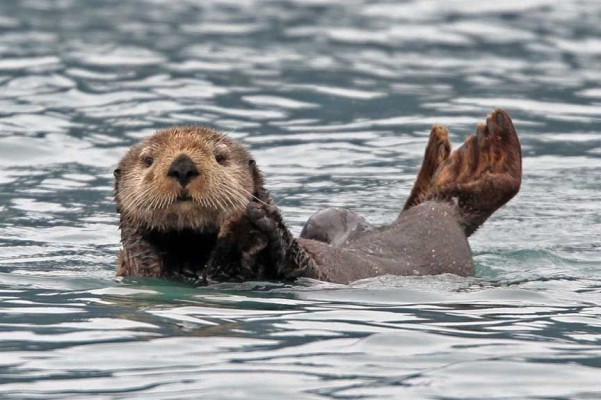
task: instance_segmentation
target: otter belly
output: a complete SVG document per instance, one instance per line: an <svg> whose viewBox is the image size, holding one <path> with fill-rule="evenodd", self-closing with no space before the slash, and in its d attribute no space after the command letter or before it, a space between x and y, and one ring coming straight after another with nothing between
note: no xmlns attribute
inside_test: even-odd
<svg viewBox="0 0 601 400"><path fill-rule="evenodd" d="M347 283L352 281L386 274L403 275L428 275L446 273L468 276L473 274L473 264L471 250L460 220L460 215L455 206L447 203L428 201L405 212L390 226L365 233L338 248L315 240L300 239L302 245L313 257L327 280L339 283Z"/></svg>

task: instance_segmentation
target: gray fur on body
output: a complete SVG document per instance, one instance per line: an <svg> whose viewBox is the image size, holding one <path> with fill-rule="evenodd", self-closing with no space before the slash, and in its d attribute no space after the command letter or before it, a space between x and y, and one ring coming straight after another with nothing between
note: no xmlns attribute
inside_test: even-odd
<svg viewBox="0 0 601 400"><path fill-rule="evenodd" d="M313 257L319 266L322 274L330 281L344 283L385 274L404 275L428 275L451 273L463 276L473 275L473 264L471 250L463 228L460 223L457 208L450 204L439 202L425 202L401 214L392 225L361 234L338 247L312 240L300 239L301 244Z"/></svg>

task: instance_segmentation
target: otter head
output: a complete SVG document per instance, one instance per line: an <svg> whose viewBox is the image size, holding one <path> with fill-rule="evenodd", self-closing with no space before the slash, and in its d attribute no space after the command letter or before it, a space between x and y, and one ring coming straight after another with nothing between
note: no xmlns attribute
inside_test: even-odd
<svg viewBox="0 0 601 400"><path fill-rule="evenodd" d="M144 229L163 231L180 231L186 229L207 232L216 230L226 221L242 214L251 198L263 187L262 177L248 151L238 142L214 130L198 127L176 127L160 131L133 147L123 158L115 171L115 198L121 218Z"/></svg>

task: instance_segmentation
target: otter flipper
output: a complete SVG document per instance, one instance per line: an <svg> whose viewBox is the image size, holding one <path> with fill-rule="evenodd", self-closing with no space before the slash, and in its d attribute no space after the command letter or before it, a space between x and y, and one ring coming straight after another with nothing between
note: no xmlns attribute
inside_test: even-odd
<svg viewBox="0 0 601 400"><path fill-rule="evenodd" d="M521 146L514 126L508 113L500 108L486 118L486 124L479 124L476 131L438 167L433 176L428 190L423 197L423 201L430 200L451 201L456 203L462 216L462 224L468 236L475 232L493 213L517 194L521 185L522 165Z"/></svg>
<svg viewBox="0 0 601 400"><path fill-rule="evenodd" d="M409 197L404 205L403 210L404 211L421 203L425 198L431 189L433 177L439 167L449 156L451 152L451 145L449 139L449 133L448 128L442 125L434 125L431 130L429 141L426 148L422 165Z"/></svg>

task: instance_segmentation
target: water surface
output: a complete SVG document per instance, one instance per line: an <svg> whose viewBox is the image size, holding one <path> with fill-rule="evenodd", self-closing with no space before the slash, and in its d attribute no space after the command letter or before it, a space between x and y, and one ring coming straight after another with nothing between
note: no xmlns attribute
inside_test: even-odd
<svg viewBox="0 0 601 400"><path fill-rule="evenodd" d="M282 1L117 1L26 0L0 3L0 397L8 399L254 399L543 398L601 398L601 57L600 4L596 1L509 0L493 2L471 1L298 0ZM112 169L129 146L158 129L175 124L203 124L226 131L248 145L267 176L268 185L296 234L313 211L326 206L351 207L377 225L393 221L412 185L432 123L448 123L456 145L495 107L505 107L514 118L524 149L524 179L521 193L471 238L478 276L382 277L343 286L303 280L294 285L259 282L201 288L152 279L114 279L119 236L112 197Z"/></svg>

